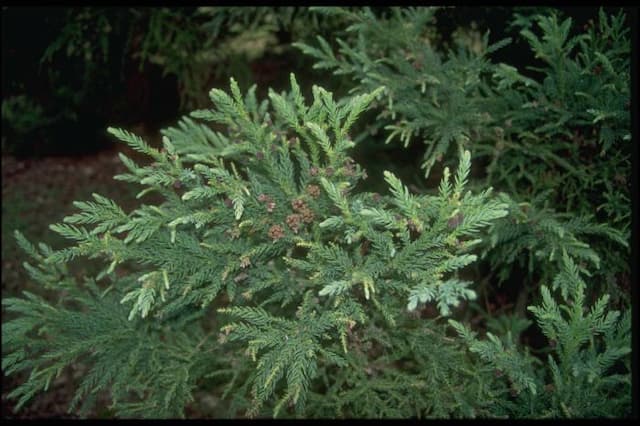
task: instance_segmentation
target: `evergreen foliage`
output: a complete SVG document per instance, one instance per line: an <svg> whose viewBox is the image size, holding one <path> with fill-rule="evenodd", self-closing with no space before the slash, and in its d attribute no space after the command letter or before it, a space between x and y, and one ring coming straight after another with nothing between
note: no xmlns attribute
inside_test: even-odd
<svg viewBox="0 0 640 426"><path fill-rule="evenodd" d="M270 92L270 103L257 104L254 87L244 96L232 78L230 94L214 88L210 94L215 108L193 112L192 117L228 125L228 135L213 132L189 118L165 132L162 151L152 147L139 137L120 128L108 131L154 162L142 167L120 154L129 172L115 178L144 185L141 196L154 190L166 200L158 205L143 205L127 214L113 201L94 193L94 201L74 203L80 211L50 228L74 243L58 252L44 246L39 254L20 234L18 238L39 266L28 266L33 278L47 286L59 289L60 281L70 290L57 306L26 292L24 299L10 298L3 302L8 310L21 315L3 327L6 373L27 370L31 378L11 394L24 403L70 363L82 360L90 368L76 394L76 401L107 386L119 416L180 416L196 382L211 371L203 366L243 348L255 363L237 392L248 391L248 415L279 414L287 405L303 415L311 389L320 393L319 372L329 378L356 363L363 369L380 356L381 342L372 343L375 353L350 356L361 329L375 327L396 334L399 322L413 321L408 313L424 303L434 302L444 317L463 301L476 297L468 282L458 277L457 271L477 259L470 251L478 242L479 231L506 214L506 205L491 197L490 189L475 195L465 189L470 168L470 152L465 152L453 179L446 171L437 195L414 196L393 173L383 172L391 195L380 197L353 189L365 172L346 155L354 143L348 137L349 127L383 89L337 102L321 87L313 87L314 101L308 106L292 74L290 94ZM79 283L66 273L63 266L78 256L99 257L108 265L99 277ZM215 315L222 342L208 341L206 316ZM390 415L407 410L395 388L397 407L381 408L377 415ZM421 399L410 404L419 416L427 415L436 408ZM406 372L382 380L397 383ZM139 268L120 276L126 266ZM189 134L200 135L186 145ZM404 333L396 338L408 345ZM208 308L219 305L218 314Z"/></svg>
<svg viewBox="0 0 640 426"><path fill-rule="evenodd" d="M559 418L616 417L631 412L631 401L630 360L627 356L631 350L631 311L622 312L608 308L609 295L605 294L588 307L585 298L586 285L580 276L579 269L572 259L565 252L562 257L562 268L549 287L543 285L541 289L542 299L541 304L529 307L551 348L547 355L543 369L534 365L541 362L517 346L509 332L503 340L488 331L485 341L477 339L476 334L463 325L453 320L449 321L467 344L470 351L495 368L498 375L508 379L514 400L507 402L503 399L499 410L516 417Z"/></svg>
<svg viewBox="0 0 640 426"><path fill-rule="evenodd" d="M626 231L629 225L629 196L629 186L619 178L630 173L630 141L629 86L630 42L623 12L608 16L601 9L597 21L589 25L586 31L570 37L572 22L570 18L561 21L557 14L546 16L537 15L516 21L518 26L524 27L520 33L544 66L530 68L542 76L539 80L526 79L514 69L494 73L500 100L506 104L500 108L508 112L502 117L504 125L499 125L502 144L484 148L492 151L492 164L488 167L489 183L506 182L511 192L522 193L531 187L537 193L552 187L557 194L556 200L566 204L566 210L582 212L593 211L592 197L596 202L596 211L604 210L606 220ZM590 173L585 164L603 171L603 173ZM519 182L526 182L523 189L518 186ZM509 156L502 161L497 158L504 155ZM618 173L618 179L607 173ZM505 64L500 64L501 69L506 70Z"/></svg>
<svg viewBox="0 0 640 426"><path fill-rule="evenodd" d="M515 216L497 222L491 229L494 252L489 255L492 270L499 270L502 276L511 275L515 259L528 262L527 270L541 272L544 277L554 275L556 268L536 259L558 259L558 248L566 244L582 251L577 258L596 260L596 253L586 245L593 246L606 267L597 272L605 283L619 281L629 275L630 203L631 128L630 121L630 51L629 28L624 11L609 14L602 11L579 32L572 28L572 18L562 19L558 10L540 11L524 8L515 14L510 26L529 47L541 66L521 71L509 64L491 62L492 53L510 43L510 38L489 43L489 33L457 31L453 34L453 48L443 43L434 26L439 8L397 8L376 12L371 9L314 8L319 14L338 15L350 23L332 44L320 36L316 46L305 43L295 43L304 53L316 59L316 68L333 70L334 74L347 76L356 83L352 91L357 94L379 84L386 87L383 100L377 104L378 118L359 137L366 138L385 128L387 144L398 138L405 148L411 143L422 142L426 148L422 165L427 175L442 162L446 164L459 151L469 149L484 168L474 183L482 187L491 185L508 194ZM519 256L526 247L535 256Z"/></svg>
<svg viewBox="0 0 640 426"><path fill-rule="evenodd" d="M499 196L509 207L509 216L493 224L489 231L490 237L483 251L483 257L487 259L500 282L504 281L510 276L513 265L518 265L532 279L534 274L538 274L541 281L547 281L553 277L562 264L562 253L566 252L573 258L579 261L584 272L589 274L587 264L593 270L597 270L605 263L601 259L603 252L598 252L585 241L597 238L609 242L619 251L629 247L626 233L605 223L597 223L592 215L578 216L566 213L559 213L548 207L549 191L528 202L518 203L503 192Z"/></svg>
<svg viewBox="0 0 640 426"><path fill-rule="evenodd" d="M395 7L377 17L369 7L354 11L331 8L317 8L318 12L344 15L351 25L345 29L346 41L337 37L338 55L334 54L331 45L322 37L318 37L318 48L302 43L295 43L304 53L316 58L315 68L334 69L334 73L348 75L358 83L353 89L356 93L382 84L386 87L385 98L380 104L379 122L368 130L374 135L382 127L389 132L385 142L400 141L405 147L418 139L427 146L422 166L428 176L433 167L457 147L470 148L470 138L478 139L477 132L489 130L492 118L486 113L491 101L485 94L483 76L494 69L486 56L511 41L506 39L488 46L488 34L483 38L480 50L471 50L461 37L456 38L456 49L444 49L439 44L434 25L438 8L430 7L400 8Z"/></svg>
<svg viewBox="0 0 640 426"><path fill-rule="evenodd" d="M435 30L438 8L316 8L309 14L349 25L336 39L337 49L324 37L294 44L317 61L316 67L352 77L353 91L342 99L316 84L307 92L291 73L289 92L270 89L262 100L255 85L244 92L232 77L229 90L211 89L211 108L197 110L162 131L162 148L124 129L108 128L109 133L148 159L144 165L120 153L126 172L114 178L140 187L138 207L128 212L115 201L94 193L93 200L73 203L79 211L50 228L71 242L60 250L33 244L16 231L17 244L33 259L24 265L31 279L58 297L52 301L29 292L2 301L10 319L3 325L3 372L26 378L9 396L23 406L72 363L85 371L68 409L86 414L105 392L117 417L185 417L198 389L223 399L227 417L330 417L507 418L618 417L631 415L631 318L628 298L610 291L629 270L630 208L628 190L615 185L617 175L629 176L630 120L625 102L629 99L628 38L624 14L599 14L597 22L575 36L569 20L552 11L515 13L512 24L544 65L524 73L507 64L493 64L491 54L508 43L456 31L453 50L444 44ZM367 170L353 159L355 149L379 133L386 142L425 142L423 169L439 186L413 185L389 169ZM489 307L487 285L518 285L518 306ZM98 259L103 269L95 277L76 277L72 268L79 258ZM215 32L244 15L231 7L229 20L211 11ZM372 192L368 173L384 184L384 194ZM271 13L255 11L256 26ZM366 123L368 109L379 115Z"/></svg>

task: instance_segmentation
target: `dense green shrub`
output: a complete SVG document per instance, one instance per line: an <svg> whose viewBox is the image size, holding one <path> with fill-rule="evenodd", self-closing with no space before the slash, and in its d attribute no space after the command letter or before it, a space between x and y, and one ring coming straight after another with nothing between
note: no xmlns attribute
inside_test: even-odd
<svg viewBox="0 0 640 426"><path fill-rule="evenodd" d="M3 326L4 371L31 371L29 380L11 394L24 403L69 364L82 359L90 368L76 395L77 402L108 385L119 416L180 416L196 385L206 377L232 378L224 394L233 395L230 406L252 415L277 414L289 405L298 415L389 416L462 416L491 415L490 400L498 396L484 377L475 377L470 362L452 365L450 357L461 357L437 323L463 301L475 299L475 293L456 271L477 259L471 251L482 229L507 213L507 205L490 197L490 190L474 195L465 190L470 168L470 152L464 153L452 183L447 168L436 195L414 196L391 172L383 173L391 191L388 197L354 190L364 171L348 157L350 126L381 90L336 103L329 92L314 86L314 104L307 106L293 77L291 94L270 93L272 111L266 102L258 104L252 88L244 98L232 79L232 96L213 89L214 109L193 112L193 116L227 125L227 136L185 117L178 128L167 129L162 152L131 133L113 128L110 132L155 161L143 168L121 154L130 172L116 178L146 186L141 195L155 190L166 200L157 206L143 204L128 215L113 201L95 194L95 201L75 203L81 211L51 228L77 244L56 252L42 244L39 251L18 233L19 242L39 264L26 266L34 279L46 287L66 289L59 301L52 304L31 293L2 301L9 310L22 315ZM80 283L67 274L65 264L79 256L100 257L110 263L99 277ZM562 317L539 316L544 331L554 327L561 331L561 345L580 346L585 337L567 334ZM470 333L471 349L506 370L514 362L500 355L501 347L480 349ZM603 320L606 299L592 316L601 333L610 332L615 323L615 313ZM435 303L441 315L430 321L410 314L425 302ZM598 364L604 372L617 357L625 354L623 340ZM583 291L583 285L561 278L553 284L563 291ZM536 388L532 379L514 376L514 388L519 393L524 382L533 394ZM452 386L452 401L427 391ZM121 276L119 266L130 262L140 268ZM548 290L544 290L546 309L557 310ZM582 296L577 295L575 315L582 315ZM242 350L249 358L230 355ZM362 398L379 403L362 405ZM570 364L573 352L562 359ZM585 374L595 375L586 363Z"/></svg>
<svg viewBox="0 0 640 426"><path fill-rule="evenodd" d="M232 394L251 399L248 412L260 415L263 403L275 404L276 414L289 401L303 414L309 391L324 392L318 374L330 380L353 364L365 369L379 358L396 357L398 353L385 353L383 334L377 333L366 351L359 347L359 339L371 339L366 330L388 333L426 327L409 314L420 303L434 301L443 315L475 293L454 272L477 259L468 249L479 241L471 238L494 219L507 214L504 205L489 198L489 190L474 196L464 190L470 167L469 152L464 155L453 182L446 173L437 196L415 197L392 173L384 173L392 194L386 197L353 190L364 171L346 155L353 144L348 135L349 127L380 91L336 103L329 92L314 86L314 104L307 106L293 77L291 95L270 94L272 111L267 103L257 104L254 86L244 98L232 79L232 97L216 89L210 93L216 109L193 112L193 116L225 124L230 131L227 137L189 119L166 132L163 151L158 151L133 134L113 128L110 132L155 161L143 168L121 155L130 172L116 178L148 186L143 192L157 191L166 198L160 206L144 205L127 215L112 201L95 194L95 202L75 203L81 211L51 229L78 243L57 252L43 246L40 253L19 235L22 244L40 263L40 270L28 265L33 278L50 287L60 286L65 264L78 256L102 257L111 263L100 277L112 282L104 291L92 279L81 285L66 277L67 296L56 307L28 293L26 299L5 299L8 309L24 315L3 327L6 372L31 369L31 379L13 393L24 401L47 384L64 366L81 357L90 358L93 368L79 388L78 398L109 383L118 413L169 416L180 415L197 379L222 372L205 368L215 353L247 350L256 367L247 359L243 367L226 366L246 373ZM225 318L219 343L209 338L219 330L206 333L201 320L215 314L208 309L221 291L226 300L218 311ZM148 268L119 278L117 266L127 261ZM30 333L35 330L56 337L52 347ZM138 394L142 401L117 404L130 390ZM393 413L402 413L402 407L390 407ZM396 393L406 385L398 380ZM130 304L129 315L120 305ZM95 224L90 230L80 225ZM228 316L240 322L229 323Z"/></svg>
<svg viewBox="0 0 640 426"><path fill-rule="evenodd" d="M74 203L80 211L50 228L74 243L58 250L31 243L18 231L18 243L34 260L24 265L32 279L57 296L53 301L31 293L2 300L10 319L3 327L3 371L27 377L10 395L21 407L73 362L85 370L70 408L88 414L103 391L110 396L115 415L122 417L183 417L200 390L225 400L224 416L335 417L622 417L631 415L630 306L618 282L628 273L629 191L592 178L587 167L599 167L628 176L630 121L623 102L629 97L628 44L623 14L600 14L598 22L584 34L569 36L570 22L552 14L518 14L512 21L546 66L527 76L508 64L493 64L490 54L508 41L493 44L465 28L455 33L456 51L447 50L433 25L437 10L428 8L324 9L316 11L348 26L338 39L339 56L322 36L319 48L300 42L298 48L320 61L315 65L356 77L353 92L339 100L318 85L307 92L291 74L289 92L268 91L268 98L260 102L255 84L244 95L233 78L229 93L214 88L208 93L214 107L195 111L164 131L161 150L126 130L110 128L110 133L150 159L144 166L121 154L127 172L115 178L142 187L138 198L155 195L127 213L114 201L94 193L94 200ZM436 185L410 185L397 173L354 162L354 150L380 138L389 142L398 138L406 147L420 140L427 146L422 168ZM517 301L494 312L481 300L504 285L516 286ZM76 277L69 268L81 258L98 258L105 267L96 277ZM588 142L586 147L572 139L578 129Z"/></svg>

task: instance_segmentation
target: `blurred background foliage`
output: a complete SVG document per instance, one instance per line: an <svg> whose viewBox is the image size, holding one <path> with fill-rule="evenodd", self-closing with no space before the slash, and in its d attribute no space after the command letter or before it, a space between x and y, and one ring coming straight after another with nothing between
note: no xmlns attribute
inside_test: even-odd
<svg viewBox="0 0 640 426"><path fill-rule="evenodd" d="M89 153L108 145L104 130L108 125L129 126L141 122L156 129L186 111L207 105L209 89L233 75L242 86L257 82L261 88L285 86L287 70L305 68L305 59L290 46L291 40L303 40L314 34L330 34L341 23L309 12L308 8L288 7L253 7L119 8L109 7L45 8L4 7L3 12L3 86L2 117L3 127L2 152L22 156Z"/></svg>
<svg viewBox="0 0 640 426"><path fill-rule="evenodd" d="M104 130L108 125L127 126L142 122L157 129L182 113L208 104L208 90L234 76L243 88L255 83L266 93L266 87L285 88L290 70L308 78L300 84L310 86L314 81L338 89L350 87L350 79L340 80L311 68L312 58L301 54L290 43L313 41L318 35L330 41L344 33L348 19L339 15L318 13L304 7L169 7L154 8L133 7L4 7L3 8L2 152L22 156L90 153L109 145ZM437 8L432 41L445 48L464 38L470 43L478 43L478 36L489 29L492 40L500 40L510 31L505 25L520 8L462 8ZM516 66L532 61L519 40L495 53L494 61L508 60ZM569 10L577 25L583 25L594 13L594 8ZM384 15L388 8L372 8L374 15ZM523 8L528 15L546 8Z"/></svg>

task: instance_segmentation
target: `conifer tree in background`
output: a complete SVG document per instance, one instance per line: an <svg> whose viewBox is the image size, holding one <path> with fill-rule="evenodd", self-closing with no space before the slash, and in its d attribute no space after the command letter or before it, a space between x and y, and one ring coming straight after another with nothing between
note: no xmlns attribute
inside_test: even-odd
<svg viewBox="0 0 640 426"><path fill-rule="evenodd" d="M319 14L339 16L350 23L335 40L335 46L322 37L317 37L317 45L294 43L302 52L316 59L315 68L332 70L338 76L346 76L356 83L352 91L356 94L380 85L386 86L383 101L377 104L378 118L367 130L370 135L386 129L386 142L399 141L406 147L421 141L425 146L423 166L427 175L440 163L450 163L460 149L468 149L486 169L471 184L490 185L502 191L509 200L511 216L493 224L491 243L483 252L501 281L512 275L515 264L527 271L529 282L539 275L541 279L551 279L562 263L560 247L570 251L572 256L589 263L603 283L629 281L630 197L630 61L629 27L624 11L608 14L602 10L582 31L573 28L571 18L562 19L555 10L543 15L523 10L515 14L510 26L520 30L518 36L528 43L534 56L543 66L520 71L508 63L491 63L491 54L512 41L506 38L489 45L489 33L475 37L460 30L453 35L454 47L444 46L434 26L439 8L398 8L376 13L373 9L314 8ZM606 285L606 289L616 293L617 298L629 299L616 285Z"/></svg>

